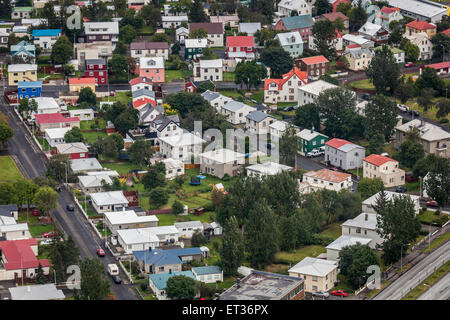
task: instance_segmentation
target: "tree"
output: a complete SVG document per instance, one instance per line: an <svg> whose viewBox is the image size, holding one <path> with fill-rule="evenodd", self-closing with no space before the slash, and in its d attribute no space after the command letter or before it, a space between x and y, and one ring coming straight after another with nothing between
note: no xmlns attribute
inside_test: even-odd
<svg viewBox="0 0 450 320"><path fill-rule="evenodd" d="M400 259L400 253L405 254L407 247L405 249L404 246L415 240L419 235L421 228L420 222L416 216L415 211L414 203L409 196L394 196L393 199L380 208L375 208L377 214L377 229L376 231L384 241L381 245L383 252L382 257L385 264L389 264L394 263Z"/></svg>
<svg viewBox="0 0 450 320"><path fill-rule="evenodd" d="M97 102L97 98L95 94L90 87L84 87L86 88L82 88L79 93L79 97L77 101L78 104L80 104L84 102L91 106L95 106Z"/></svg>
<svg viewBox="0 0 450 320"><path fill-rule="evenodd" d="M128 130L135 128L138 124L139 120L139 110L135 109L128 108L120 114L113 122L116 129L118 131L123 134L127 134Z"/></svg>
<svg viewBox="0 0 450 320"><path fill-rule="evenodd" d="M381 133L376 133L370 137L368 149L369 150L369 154L381 154L383 150L383 147L385 143L385 136Z"/></svg>
<svg viewBox="0 0 450 320"><path fill-rule="evenodd" d="M51 157L47 165L47 168L46 175L58 181L62 181L68 176L72 173L70 165L70 160L69 155L63 154L56 154Z"/></svg>
<svg viewBox="0 0 450 320"><path fill-rule="evenodd" d="M47 283L47 279L44 274L43 269L41 264L39 262L38 269L36 275L36 281L35 279L36 284L45 284Z"/></svg>
<svg viewBox="0 0 450 320"><path fill-rule="evenodd" d="M442 79L441 80L435 69L427 67L425 67L422 71L422 72L415 82L415 84L416 88L420 91L425 88L430 88L435 89L436 93L441 94L444 87L444 83Z"/></svg>
<svg viewBox="0 0 450 320"><path fill-rule="evenodd" d="M168 203L168 195L167 191L163 188L159 187L152 189L149 194L149 197L150 205L156 208L158 208Z"/></svg>
<svg viewBox="0 0 450 320"><path fill-rule="evenodd" d="M318 52L326 57L330 60L336 56L336 50L333 44L333 41L336 37L336 27L333 22L325 19L324 20L320 20L315 23L312 28L312 33L314 37L314 43L316 47Z"/></svg>
<svg viewBox="0 0 450 320"><path fill-rule="evenodd" d="M108 139L110 139L115 142L114 143L117 150L117 152L121 152L124 148L124 140L122 136L118 133L114 133L110 135L109 134Z"/></svg>
<svg viewBox="0 0 450 320"><path fill-rule="evenodd" d="M442 98L443 99L438 100L438 101L435 106L437 110L436 115L437 118L443 118L447 116L450 112L450 100Z"/></svg>
<svg viewBox="0 0 450 320"><path fill-rule="evenodd" d="M10 19L12 10L12 8L10 0L0 0L0 17L4 19Z"/></svg>
<svg viewBox="0 0 450 320"><path fill-rule="evenodd" d="M58 207L58 194L56 191L49 187L42 187L40 188L39 188L35 195L34 199L34 203L39 211L47 215L49 215L50 212Z"/></svg>
<svg viewBox="0 0 450 320"><path fill-rule="evenodd" d="M402 104L405 104L408 100L414 96L414 84L411 78L409 78L405 81L403 76L402 76L399 81L398 87L397 88L395 92L395 96L399 99Z"/></svg>
<svg viewBox="0 0 450 320"><path fill-rule="evenodd" d="M367 245L362 245L361 243L357 243L357 244L350 246L343 247L339 253L339 263L341 274L345 275L350 283L355 289L359 288L365 284L370 274L367 273L367 268L372 265L378 265L378 260L376 255L374 251Z"/></svg>
<svg viewBox="0 0 450 320"><path fill-rule="evenodd" d="M37 191L39 187L31 180L20 179L13 183L14 191L14 203L20 204L18 205L21 206L24 204L27 205L27 213L29 208L32 203L33 203L36 192Z"/></svg>
<svg viewBox="0 0 450 320"><path fill-rule="evenodd" d="M434 154L432 153L421 159L416 162L413 168L413 176L417 178L421 177L425 177L425 176L432 168L436 163L438 159L438 157Z"/></svg>
<svg viewBox="0 0 450 320"><path fill-rule="evenodd" d="M279 147L280 163L293 167L295 167L295 159L297 152L301 150L302 143L301 138L296 135L297 132L294 126L289 126L285 131L281 137L279 141Z"/></svg>
<svg viewBox="0 0 450 320"><path fill-rule="evenodd" d="M260 201L255 203L249 213L249 222L247 225L245 232L245 237L246 247L249 254L248 259L253 268L262 268L271 263L278 249L277 238L278 240L278 233L276 225L275 215L271 211L265 201Z"/></svg>
<svg viewBox="0 0 450 320"><path fill-rule="evenodd" d="M130 25L126 25L120 28L119 39L120 40L127 44L129 44L136 38L137 34L136 30Z"/></svg>
<svg viewBox="0 0 450 320"><path fill-rule="evenodd" d="M276 47L274 48L264 48L261 54L260 59L262 63L270 68L271 72L271 76L275 78L282 78L282 75L288 72L292 69L294 65L294 61L290 54L281 47Z"/></svg>
<svg viewBox="0 0 450 320"><path fill-rule="evenodd" d="M274 214L281 216L291 216L296 212L301 203L300 194L299 194L297 178L292 176L289 172L283 172L276 175L268 176L265 182L267 187L271 191L266 194L265 197ZM291 152L296 153L294 148Z"/></svg>
<svg viewBox="0 0 450 320"><path fill-rule="evenodd" d="M339 80L330 76L329 74L324 74L319 77L319 80L322 80L335 85L338 86L340 85Z"/></svg>
<svg viewBox="0 0 450 320"><path fill-rule="evenodd" d="M65 64L69 61L73 54L73 45L70 41L65 35L61 35L53 45L50 58L53 64L56 65L61 64Z"/></svg>
<svg viewBox="0 0 450 320"><path fill-rule="evenodd" d="M357 192L351 192L345 189L344 189L339 192L339 198L343 209L341 213L337 216L340 221L346 221L346 220L354 218L360 214L362 210L362 202L361 195Z"/></svg>
<svg viewBox="0 0 450 320"><path fill-rule="evenodd" d="M165 185L166 184L165 175L161 173L154 169L150 169L144 176L141 181L144 186L146 190L151 190L157 187L161 187Z"/></svg>
<svg viewBox="0 0 450 320"><path fill-rule="evenodd" d="M38 111L37 110L37 103L35 99L26 99L28 98L20 100L18 108L18 111L23 114L25 118L28 118L30 115L30 113Z"/></svg>
<svg viewBox="0 0 450 320"><path fill-rule="evenodd" d="M447 35L439 32L431 38L431 41L433 45L433 57L436 58L443 58L444 52L446 53L450 52L450 36Z"/></svg>
<svg viewBox="0 0 450 320"><path fill-rule="evenodd" d="M189 277L182 275L176 275L178 276L173 276L168 279L166 287L166 294L168 298L173 299L192 300L195 296L195 287L196 281Z"/></svg>
<svg viewBox="0 0 450 320"><path fill-rule="evenodd" d="M110 291L110 285L105 275L105 268L98 258L88 258L81 260L80 266L81 276L80 292L74 295L76 300L104 300L108 295Z"/></svg>
<svg viewBox="0 0 450 320"><path fill-rule="evenodd" d="M347 15L349 18L349 23L353 32L360 29L367 20L368 16L368 15L365 10L362 6L362 2L360 1L359 1L356 7L352 8L348 13Z"/></svg>
<svg viewBox="0 0 450 320"><path fill-rule="evenodd" d="M192 4L188 15L189 17L189 21L194 22L207 22L208 18L204 10L203 3L199 0L194 0Z"/></svg>
<svg viewBox="0 0 450 320"><path fill-rule="evenodd" d="M237 269L241 266L244 260L244 255L245 251L243 235L239 228L236 218L233 216L228 219L224 225L224 234L222 240L222 245L219 251L220 259L220 265L226 275L234 275L237 273Z"/></svg>
<svg viewBox="0 0 450 320"><path fill-rule="evenodd" d="M14 131L9 125L9 124L3 121L0 121L0 149L5 146L8 140L14 135Z"/></svg>
<svg viewBox="0 0 450 320"><path fill-rule="evenodd" d="M152 37L152 41L155 42L168 42L168 36L164 33L155 33Z"/></svg>
<svg viewBox="0 0 450 320"><path fill-rule="evenodd" d="M341 12L349 18L350 12L352 9L352 5L350 3L342 2L337 5L336 10L337 12Z"/></svg>
<svg viewBox="0 0 450 320"><path fill-rule="evenodd" d="M252 87L256 87L260 85L262 81L262 79L266 78L267 73L267 69L262 65L257 64L255 60L250 61L242 61L237 64L235 71L235 84L246 85L249 91Z"/></svg>
<svg viewBox="0 0 450 320"><path fill-rule="evenodd" d="M157 6L151 5L144 5L139 11L138 16L142 17L147 25L149 25L156 29L157 25L162 22L161 11Z"/></svg>
<svg viewBox="0 0 450 320"><path fill-rule="evenodd" d="M366 137L372 137L379 133L383 135L386 141L388 141L392 135L395 127L397 123L397 119L398 111L396 103L385 96L381 94L378 94L366 105L365 110L365 117Z"/></svg>
<svg viewBox="0 0 450 320"><path fill-rule="evenodd" d="M122 77L126 77L128 70L127 58L125 56L117 54L113 54L112 58L109 64L111 72L117 77L121 78Z"/></svg>
<svg viewBox="0 0 450 320"><path fill-rule="evenodd" d="M137 139L130 147L128 151L130 156L130 161L134 164L139 165L140 169L144 168L143 167L144 161L146 161L151 158L153 154L153 150L149 141L141 139Z"/></svg>
<svg viewBox="0 0 450 320"><path fill-rule="evenodd" d="M384 185L382 180L380 179L382 178L362 178L358 183L357 192L361 193L361 198L365 200L366 199L377 193L382 190Z"/></svg>
<svg viewBox="0 0 450 320"><path fill-rule="evenodd" d="M314 5L316 12L316 16L319 16L326 13L330 13L332 10L333 9L331 5L328 1L329 0L317 0Z"/></svg>
<svg viewBox="0 0 450 320"><path fill-rule="evenodd" d="M193 30L192 30L189 35L189 38L196 39L202 39L207 38L208 34L208 33L205 29L201 28Z"/></svg>
<svg viewBox="0 0 450 320"><path fill-rule="evenodd" d="M294 120L294 124L302 128L311 128L313 131L313 128L319 129L320 127L320 118L318 109L315 103L309 103L304 105L296 110Z"/></svg>
<svg viewBox="0 0 450 320"><path fill-rule="evenodd" d="M424 187L426 190L428 195L439 204L439 207L442 208L449 203L450 189L450 162L447 158L438 157L434 163L432 164L426 180L424 182Z"/></svg>
<svg viewBox="0 0 450 320"><path fill-rule="evenodd" d="M400 21L398 21L394 20L389 23L389 28L391 31L388 38L388 44L396 46L400 45L400 44L404 38L403 39L404 29L404 24Z"/></svg>
<svg viewBox="0 0 450 320"><path fill-rule="evenodd" d="M175 215L179 215L183 213L184 212L184 208L183 204L179 201L177 200L176 199L172 205L172 208L171 213Z"/></svg>
<svg viewBox="0 0 450 320"><path fill-rule="evenodd" d="M414 130L410 130L407 137L406 141L400 145L399 156L399 160L401 164L409 168L413 168L413 167L417 161L423 158L425 153L422 145L419 139L419 134L416 129Z"/></svg>
<svg viewBox="0 0 450 320"><path fill-rule="evenodd" d="M423 108L425 112L433 105L433 103L432 99L434 98L435 92L436 91L431 88L425 88L421 90L420 94L417 98L417 103Z"/></svg>
<svg viewBox="0 0 450 320"><path fill-rule="evenodd" d="M415 62L417 61L420 55L420 50L418 46L412 43L408 40L406 40L402 46L401 49L405 51L405 55L408 61Z"/></svg>
<svg viewBox="0 0 450 320"><path fill-rule="evenodd" d="M215 90L215 85L211 82L207 81L209 82L202 82L197 88L197 93L202 93L208 90L213 91Z"/></svg>
<svg viewBox="0 0 450 320"><path fill-rule="evenodd" d="M201 112L207 110L210 106L208 102L198 93L180 92L182 93L171 94L166 97L167 102L173 109L177 110L181 117L185 117L189 112L196 111Z"/></svg>
<svg viewBox="0 0 450 320"><path fill-rule="evenodd" d="M297 228L295 223L296 219L295 215L289 216L291 217L285 216L281 217L278 222L279 226L279 241L280 249L287 251L295 249L297 242Z"/></svg>
<svg viewBox="0 0 450 320"><path fill-rule="evenodd" d="M115 119L123 112L127 109L126 105L119 101L117 101L111 105L107 105L103 106L104 116L105 120L108 121L114 122Z"/></svg>
<svg viewBox="0 0 450 320"><path fill-rule="evenodd" d="M118 41L115 48L113 52L113 55L126 55L127 53L127 47L123 41Z"/></svg>
<svg viewBox="0 0 450 320"><path fill-rule="evenodd" d="M206 238L200 230L196 230L193 234L191 240L191 245L194 247L199 247L206 244L207 242Z"/></svg>
<svg viewBox="0 0 450 320"><path fill-rule="evenodd" d="M84 138L83 139L83 135L79 127L73 127L73 128L65 133L64 137L64 141L67 143L78 142L82 142Z"/></svg>
<svg viewBox="0 0 450 320"><path fill-rule="evenodd" d="M401 73L400 66L396 61L392 52L388 46L383 46L381 50L376 50L375 54L366 70L366 75L371 81L375 87L377 92L382 94L387 92L388 87L390 94L394 93L398 85L399 81L399 77Z"/></svg>
<svg viewBox="0 0 450 320"><path fill-rule="evenodd" d="M103 139L103 152L102 154L108 157L115 158L119 155L118 154L117 146L114 140L108 136L106 139Z"/></svg>

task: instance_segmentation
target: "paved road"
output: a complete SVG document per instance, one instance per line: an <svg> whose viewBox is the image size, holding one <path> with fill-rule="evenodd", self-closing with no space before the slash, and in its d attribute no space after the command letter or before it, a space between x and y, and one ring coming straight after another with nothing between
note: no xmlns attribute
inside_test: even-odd
<svg viewBox="0 0 450 320"><path fill-rule="evenodd" d="M1 97L0 104L0 110L8 116L10 120L10 124L16 133L8 143L9 149L2 155L9 154L19 160L19 167L26 178L31 178L45 175L46 165L47 160L30 136L21 122L10 106L6 105L3 97ZM96 256L96 249L103 246L100 242L100 238L95 234L85 218L78 210L69 213L65 209L67 204L73 203L72 197L68 191L62 190L59 194L58 209L53 212L52 217L65 234L71 235L80 250L80 256L83 258ZM110 279L112 290L117 300L132 300L139 299L137 292L128 284L117 285ZM101 259L106 268L107 264L117 262L106 249L107 256ZM121 271L121 278L126 281L126 275Z"/></svg>
<svg viewBox="0 0 450 320"><path fill-rule="evenodd" d="M444 277L427 290L425 293L420 296L417 300L447 300L450 296L450 273L447 273Z"/></svg>
<svg viewBox="0 0 450 320"><path fill-rule="evenodd" d="M373 300L399 300L403 297L410 291L413 289L425 279L441 265L450 259L450 241L447 241L446 243L428 255L417 264L380 292Z"/></svg>

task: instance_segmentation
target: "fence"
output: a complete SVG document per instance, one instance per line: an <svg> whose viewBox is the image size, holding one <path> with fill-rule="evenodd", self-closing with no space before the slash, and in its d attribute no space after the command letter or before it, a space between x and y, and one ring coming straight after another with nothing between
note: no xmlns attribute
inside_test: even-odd
<svg viewBox="0 0 450 320"><path fill-rule="evenodd" d="M374 284L375 282L375 278L372 282L368 283L365 284L365 285L354 292L355 296L356 296L363 291L370 285Z"/></svg>

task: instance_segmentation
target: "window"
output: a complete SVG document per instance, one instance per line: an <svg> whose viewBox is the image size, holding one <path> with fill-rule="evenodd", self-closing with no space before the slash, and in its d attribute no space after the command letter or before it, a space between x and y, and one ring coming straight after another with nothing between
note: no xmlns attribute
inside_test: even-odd
<svg viewBox="0 0 450 320"><path fill-rule="evenodd" d="M312 276L312 281L318 281L318 277L316 276Z"/></svg>
<svg viewBox="0 0 450 320"><path fill-rule="evenodd" d="M361 232L361 228L357 228L356 231L356 233L360 234Z"/></svg>

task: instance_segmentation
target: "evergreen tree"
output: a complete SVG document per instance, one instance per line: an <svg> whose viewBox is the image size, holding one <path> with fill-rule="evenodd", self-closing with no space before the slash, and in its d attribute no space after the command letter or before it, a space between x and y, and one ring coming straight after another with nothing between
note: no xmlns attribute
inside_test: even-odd
<svg viewBox="0 0 450 320"><path fill-rule="evenodd" d="M191 8L189 12L189 21L194 22L207 22L208 18L205 12L204 13L204 8L202 3L201 0L194 0L191 6Z"/></svg>
<svg viewBox="0 0 450 320"><path fill-rule="evenodd" d="M205 237L201 231L197 230L196 230L192 236L191 241L192 248L193 247L199 247L206 244L207 242L206 238Z"/></svg>
<svg viewBox="0 0 450 320"><path fill-rule="evenodd" d="M47 283L47 279L44 274L43 269L41 264L39 262L39 264L36 276L36 281L35 279L36 284L45 284Z"/></svg>
<svg viewBox="0 0 450 320"><path fill-rule="evenodd" d="M232 216L223 224L224 228L224 234L222 240L222 245L219 251L220 257L220 264L223 270L226 275L233 275L237 274L237 269L242 265L244 258L245 251L243 235L238 225L236 218Z"/></svg>
<svg viewBox="0 0 450 320"><path fill-rule="evenodd" d="M447 158L438 157L431 166L427 179L424 183L424 187L427 191L427 194L438 203L440 208L442 208L449 203L450 191L450 162Z"/></svg>
<svg viewBox="0 0 450 320"><path fill-rule="evenodd" d="M108 295L110 291L110 286L109 282L106 278L105 273L105 268L103 264L96 258L91 259L88 258L81 260L80 266L81 274L81 287L79 295L75 296L75 299L80 300L104 300Z"/></svg>
<svg viewBox="0 0 450 320"><path fill-rule="evenodd" d="M182 275L176 275L178 276L173 276L168 279L166 287L166 294L168 298L173 299L193 300L195 296L195 287L196 281L189 277Z"/></svg>
<svg viewBox="0 0 450 320"><path fill-rule="evenodd" d="M375 87L377 92L381 94L386 93L388 88L390 93L394 93L399 83L399 79L401 72L401 67L397 62L392 52L388 46L383 46L381 50L376 50L375 54L366 70L366 75L371 81Z"/></svg>
<svg viewBox="0 0 450 320"><path fill-rule="evenodd" d="M50 55L51 60L54 65L61 64L66 64L70 59L73 55L73 45L70 41L67 36L63 35L61 36L60 36L52 47L51 56Z"/></svg>
<svg viewBox="0 0 450 320"><path fill-rule="evenodd" d="M372 137L378 134L382 134L387 142L394 132L394 129L397 123L398 110L395 102L390 100L386 96L378 94L366 105L365 112L365 117L366 137Z"/></svg>

